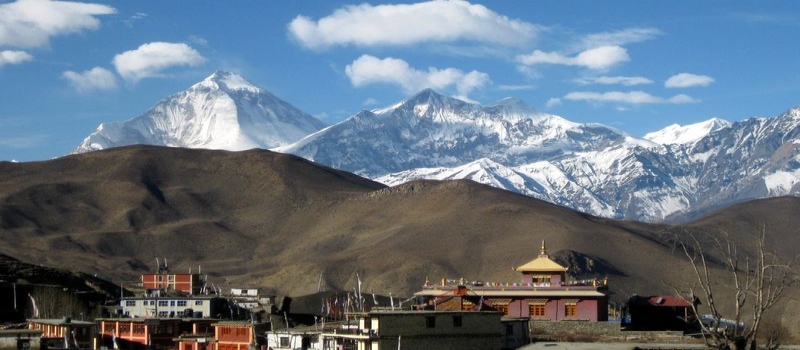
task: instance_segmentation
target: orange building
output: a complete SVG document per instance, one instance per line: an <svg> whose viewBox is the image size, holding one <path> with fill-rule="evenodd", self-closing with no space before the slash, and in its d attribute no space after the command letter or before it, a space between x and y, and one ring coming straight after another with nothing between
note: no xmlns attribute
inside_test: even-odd
<svg viewBox="0 0 800 350"><path fill-rule="evenodd" d="M254 323L247 321L223 321L213 325L215 329L215 337L217 344L216 350L249 350L252 345L265 345L266 339L262 336L265 332L269 331L270 323ZM180 350L195 350L181 347Z"/></svg>
<svg viewBox="0 0 800 350"><path fill-rule="evenodd" d="M96 332L96 325L94 322L82 321L76 321L69 318L64 318L60 319L28 319L28 329L42 331L41 340L48 348L55 348L59 349L71 348L88 349L93 347L93 342Z"/></svg>
<svg viewBox="0 0 800 350"><path fill-rule="evenodd" d="M114 318L112 319L98 319L100 326L101 345L110 348L126 349L130 350L147 348L154 349L175 349L174 339L187 334L199 334L211 332L211 324L218 320L206 319L149 318Z"/></svg>

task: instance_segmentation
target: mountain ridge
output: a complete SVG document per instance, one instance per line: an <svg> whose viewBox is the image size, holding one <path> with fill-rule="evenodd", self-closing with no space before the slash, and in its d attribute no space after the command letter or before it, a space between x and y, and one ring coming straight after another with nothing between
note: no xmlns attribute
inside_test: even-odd
<svg viewBox="0 0 800 350"><path fill-rule="evenodd" d="M284 125L273 123L259 128L241 124L242 131L234 132L239 127L221 128L232 134L214 139L227 145L209 146L209 138L188 139L187 143L144 140L148 124L137 117L128 128L105 123L83 143L87 150L107 127L107 135L125 138L125 133L131 134L126 143L153 143L171 146L234 149L246 149L254 146L297 155L322 164L394 185L423 178L445 179L468 178L600 216L653 222L686 220L719 207L751 199L800 193L800 151L795 147L797 139L796 107L774 118L753 118L733 123L714 118L686 126L673 125L639 139L613 128L595 123L575 123L555 115L543 113L515 98L509 98L484 106L441 95L430 88L381 109L363 110L340 122L329 126L317 125L305 134L295 133L296 140L281 142L275 147L255 143L250 135L268 128L272 133L287 134ZM199 84L237 101L231 105L248 105L248 97L268 94L239 76L218 72ZM273 114L288 114L290 109L275 101ZM181 104L162 103L155 108L180 109Z"/></svg>

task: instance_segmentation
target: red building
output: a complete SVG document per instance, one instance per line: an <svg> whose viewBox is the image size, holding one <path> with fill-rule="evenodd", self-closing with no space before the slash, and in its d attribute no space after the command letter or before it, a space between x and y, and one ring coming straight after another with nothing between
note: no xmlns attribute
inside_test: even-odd
<svg viewBox="0 0 800 350"><path fill-rule="evenodd" d="M144 289L151 290L176 291L182 293L192 295L199 294L203 285L202 279L200 274L191 274L187 273L183 274L172 274L168 271L163 269L156 273L147 273L141 275L142 286Z"/></svg>
<svg viewBox="0 0 800 350"><path fill-rule="evenodd" d="M443 279L441 284L437 285L426 284L420 292L414 295L428 298L430 305L436 308L440 305L444 307L453 308L454 301L463 309L482 309L481 304L502 312L506 316L518 318L527 318L556 321L567 320L608 321L607 280L577 280L569 279L566 274L567 268L550 259L543 240L539 257L515 269L521 273L521 281L512 283L477 282L467 283L463 279L456 281Z"/></svg>

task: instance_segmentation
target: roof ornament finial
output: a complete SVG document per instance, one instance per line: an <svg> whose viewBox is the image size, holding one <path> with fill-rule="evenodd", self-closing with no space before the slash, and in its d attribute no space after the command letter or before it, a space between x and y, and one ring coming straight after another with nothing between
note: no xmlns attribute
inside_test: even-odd
<svg viewBox="0 0 800 350"><path fill-rule="evenodd" d="M545 242L545 241L543 238L541 245L540 252L540 256L547 256L547 250Z"/></svg>

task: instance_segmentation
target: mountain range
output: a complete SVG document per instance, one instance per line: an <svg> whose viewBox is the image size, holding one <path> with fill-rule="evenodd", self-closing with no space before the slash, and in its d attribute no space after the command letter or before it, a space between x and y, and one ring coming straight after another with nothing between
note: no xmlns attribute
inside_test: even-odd
<svg viewBox="0 0 800 350"><path fill-rule="evenodd" d="M351 291L361 276L363 290L378 294L408 297L429 279L454 278L515 283L521 277L511 269L537 257L543 239L555 259L568 262L574 278L608 277L612 301L623 302L634 293L642 295L673 294L673 287L687 282L692 276L685 258L671 243L689 232L726 230L737 241L746 242L753 233L767 226L770 245L784 256L794 256L800 247L795 230L799 222L800 197L782 197L737 205L686 225L675 226L608 219L582 213L530 197L466 180L417 180L391 187L291 155L259 150L237 152L137 145L68 156L48 161L19 163L0 162L0 252L25 262L86 272L129 287L137 284L140 273L155 270L155 257L168 258L171 271L182 272L200 269L218 287L259 287L264 294L299 296L315 293L320 288L332 291ZM800 304L790 298L771 315L793 331L800 325ZM790 287L788 295L797 294L797 287Z"/></svg>
<svg viewBox="0 0 800 350"><path fill-rule="evenodd" d="M604 125L575 123L558 116L540 112L519 100L510 98L485 106L467 102L441 95L429 89L388 107L360 112L345 120L329 127L252 85L244 78L233 73L218 72L191 88L162 101L144 115L126 122L103 124L74 151L81 152L128 144L144 144L237 150L256 147L294 154L324 165L354 173L392 186L418 179L469 179L603 217L654 222L678 222L697 217L717 208L752 199L797 194L800 190L800 154L797 147L800 109L794 108L777 117L748 119L734 123L716 119L688 126L674 125L638 138ZM270 117L252 121L255 109ZM282 140L274 135L293 135ZM227 124L218 120L239 120Z"/></svg>

